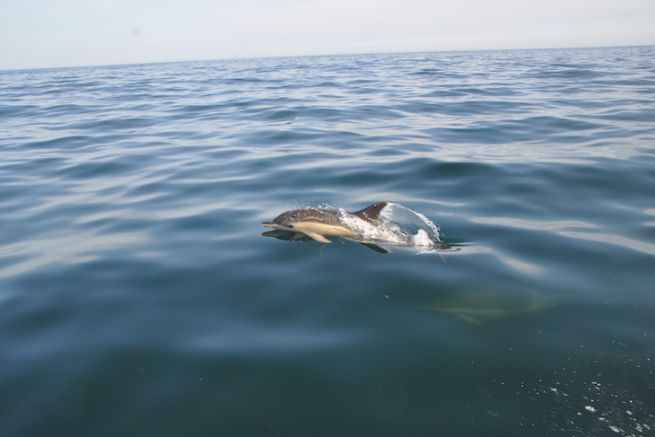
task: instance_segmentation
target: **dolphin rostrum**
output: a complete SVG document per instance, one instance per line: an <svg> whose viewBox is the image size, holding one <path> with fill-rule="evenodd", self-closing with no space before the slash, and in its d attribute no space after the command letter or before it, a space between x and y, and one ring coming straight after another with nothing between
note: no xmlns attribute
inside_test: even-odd
<svg viewBox="0 0 655 437"><path fill-rule="evenodd" d="M379 215L382 209L387 206L387 202L377 202L359 211L350 213L334 209L321 209L315 208L299 209L287 211L274 218L273 221L262 222L263 227L270 227L277 230L288 231L303 234L321 243L332 243L326 237L332 236L346 238L355 238L359 236L356 229L346 223L347 219L355 217L375 226L379 223Z"/></svg>

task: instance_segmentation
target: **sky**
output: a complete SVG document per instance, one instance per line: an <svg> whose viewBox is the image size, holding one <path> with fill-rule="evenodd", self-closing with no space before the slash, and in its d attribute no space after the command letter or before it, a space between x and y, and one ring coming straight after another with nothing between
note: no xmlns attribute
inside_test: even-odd
<svg viewBox="0 0 655 437"><path fill-rule="evenodd" d="M103 0L0 0L0 69L33 68L255 57L388 52L641 45L655 44L655 0L293 0Z"/></svg>

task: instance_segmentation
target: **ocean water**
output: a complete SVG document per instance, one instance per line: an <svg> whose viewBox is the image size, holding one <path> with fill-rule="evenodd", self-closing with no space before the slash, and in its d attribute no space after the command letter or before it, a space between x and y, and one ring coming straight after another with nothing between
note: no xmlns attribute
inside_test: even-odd
<svg viewBox="0 0 655 437"><path fill-rule="evenodd" d="M217 61L0 72L0 435L5 436L550 436L655 436L655 47L396 54ZM354 242L336 239L331 244L265 237L259 223L292 208L326 205L351 211L385 200L420 213L439 226L443 246L431 251L395 246L386 254Z"/></svg>

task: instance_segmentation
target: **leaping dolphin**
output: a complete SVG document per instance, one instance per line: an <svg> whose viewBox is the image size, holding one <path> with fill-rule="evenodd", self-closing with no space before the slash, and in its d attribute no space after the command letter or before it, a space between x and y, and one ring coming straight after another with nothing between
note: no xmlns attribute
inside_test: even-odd
<svg viewBox="0 0 655 437"><path fill-rule="evenodd" d="M357 230L348 225L344 219L355 217L374 225L379 224L379 215L382 209L387 206L387 202L377 202L359 211L350 213L334 209L320 209L316 208L298 209L287 211L277 216L271 221L262 222L262 226L284 231L288 231L303 234L321 243L332 243L326 237L332 236L346 238L358 238Z"/></svg>

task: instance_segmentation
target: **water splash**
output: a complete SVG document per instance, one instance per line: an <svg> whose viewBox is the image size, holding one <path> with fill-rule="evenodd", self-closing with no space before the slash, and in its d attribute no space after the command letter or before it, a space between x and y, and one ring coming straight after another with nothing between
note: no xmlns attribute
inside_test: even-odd
<svg viewBox="0 0 655 437"><path fill-rule="evenodd" d="M344 209L339 209L341 221L356 231L362 241L425 249L429 250L437 248L441 243L439 227L424 215L397 203L389 203L381 212L378 224L374 225L358 217L348 213Z"/></svg>

